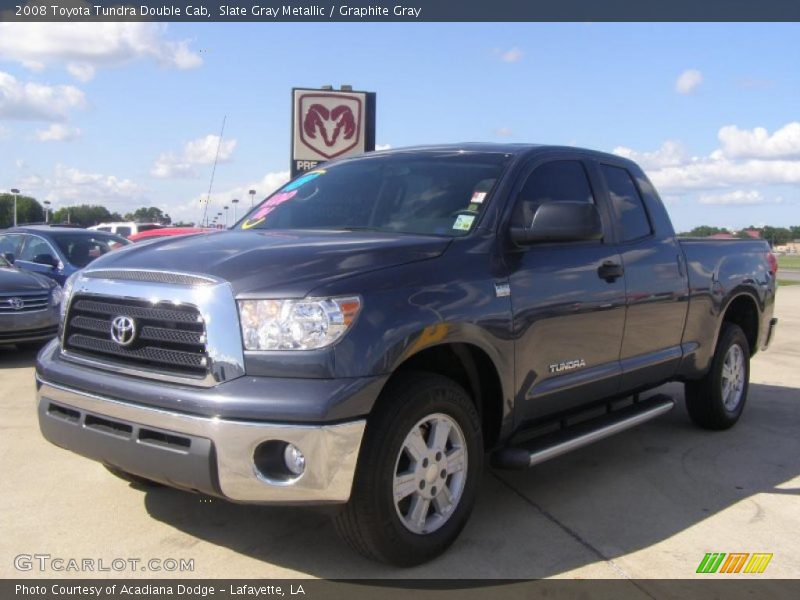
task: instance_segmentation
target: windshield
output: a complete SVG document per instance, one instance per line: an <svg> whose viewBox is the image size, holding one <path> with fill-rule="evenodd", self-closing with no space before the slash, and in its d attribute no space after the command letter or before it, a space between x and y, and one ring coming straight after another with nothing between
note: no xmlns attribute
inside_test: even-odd
<svg viewBox="0 0 800 600"><path fill-rule="evenodd" d="M492 153L449 153L398 154L347 161L307 173L288 183L257 206L237 225L237 229L302 229L363 230L450 236L461 236L470 232L485 209L489 195L509 160L507 155Z"/></svg>
<svg viewBox="0 0 800 600"><path fill-rule="evenodd" d="M81 268L86 266L96 258L110 251L125 245L128 245L132 242L118 236L100 233L96 233L92 235L82 234L66 233L64 234L51 234L52 238L70 263L75 266Z"/></svg>

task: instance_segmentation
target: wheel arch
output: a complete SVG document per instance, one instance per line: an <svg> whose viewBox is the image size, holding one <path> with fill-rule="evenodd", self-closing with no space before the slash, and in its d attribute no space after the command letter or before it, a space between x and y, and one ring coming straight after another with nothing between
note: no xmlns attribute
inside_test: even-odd
<svg viewBox="0 0 800 600"><path fill-rule="evenodd" d="M498 443L505 433L506 419L508 413L500 370L487 351L476 343L451 341L426 346L403 358L395 368L384 387L396 378L410 371L423 371L437 374L450 378L465 389L474 402L481 420L485 448L490 449Z"/></svg>
<svg viewBox="0 0 800 600"><path fill-rule="evenodd" d="M748 291L742 290L732 295L721 311L722 316L718 324L715 342L715 348L724 323L734 323L742 329L748 341L750 356L755 355L758 349L759 329L759 304L756 298Z"/></svg>

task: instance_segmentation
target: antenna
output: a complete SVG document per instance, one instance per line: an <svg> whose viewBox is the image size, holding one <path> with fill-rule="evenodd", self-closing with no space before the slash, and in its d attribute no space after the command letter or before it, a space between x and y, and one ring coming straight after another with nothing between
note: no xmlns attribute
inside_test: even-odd
<svg viewBox="0 0 800 600"><path fill-rule="evenodd" d="M207 211L210 201L210 197L213 185L215 173L222 141L227 115L225 115L223 120L218 142L215 158L213 165L206 201L204 206L203 215L200 222L201 227L206 220Z"/></svg>

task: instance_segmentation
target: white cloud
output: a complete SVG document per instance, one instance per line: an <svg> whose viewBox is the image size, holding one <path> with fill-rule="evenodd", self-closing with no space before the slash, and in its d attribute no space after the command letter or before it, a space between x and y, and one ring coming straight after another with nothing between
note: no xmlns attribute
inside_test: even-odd
<svg viewBox="0 0 800 600"><path fill-rule="evenodd" d="M392 148L392 144L376 144L375 149L377 151L388 150Z"/></svg>
<svg viewBox="0 0 800 600"><path fill-rule="evenodd" d="M509 137L513 135L514 133L512 129L508 127L503 127L496 129L494 132L496 136L505 137Z"/></svg>
<svg viewBox="0 0 800 600"><path fill-rule="evenodd" d="M656 169L671 166L676 166L685 162L687 157L685 150L679 142L671 140L667 140L656 150L652 152L637 152L629 148L622 146L615 148L612 152L620 156L627 158L636 162L644 169Z"/></svg>
<svg viewBox="0 0 800 600"><path fill-rule="evenodd" d="M82 81L91 80L97 68L113 68L136 60L149 59L164 67L183 69L195 68L202 64L202 57L190 48L190 42L186 40L179 41L167 39L167 25L160 23L136 22L70 23L10 23L0 23L0 59L13 60L32 70L39 71L48 66L64 66L75 77Z"/></svg>
<svg viewBox="0 0 800 600"><path fill-rule="evenodd" d="M718 137L721 144L721 152L726 156L733 158L800 158L800 122L794 121L785 125L771 134L764 127L757 127L753 129L741 129L734 125L725 126L719 130Z"/></svg>
<svg viewBox="0 0 800 600"><path fill-rule="evenodd" d="M675 92L682 94L689 94L695 91L695 90L703 81L702 73L698 70L694 69L688 69L680 74L675 83Z"/></svg>
<svg viewBox="0 0 800 600"><path fill-rule="evenodd" d="M46 129L37 130L34 135L35 139L38 141L70 141L78 138L81 134L80 129L56 123L51 125Z"/></svg>
<svg viewBox="0 0 800 600"><path fill-rule="evenodd" d="M224 140L220 143L220 137L216 135L208 135L201 138L187 142L179 154L170 152L162 153L156 160L151 170L151 175L158 178L180 178L197 176L196 167L200 165L208 165L214 162L219 147L218 162L225 162L229 161L237 143L236 139Z"/></svg>
<svg viewBox="0 0 800 600"><path fill-rule="evenodd" d="M733 125L720 128L718 135L722 147L703 157L689 157L678 142L668 141L653 152L639 152L623 147L614 148L614 153L630 158L638 163L644 168L655 185L663 192L674 192L686 190L705 190L743 186L800 183L800 156L797 136L800 131L800 125L792 121L771 135L765 130L742 130Z"/></svg>
<svg viewBox="0 0 800 600"><path fill-rule="evenodd" d="M752 159L745 161L735 161L724 158L696 158L684 165L667 167L647 172L657 189L668 191L721 188L741 185L800 184L800 161L777 160L773 161Z"/></svg>
<svg viewBox="0 0 800 600"><path fill-rule="evenodd" d="M20 182L20 188L36 196L41 200L48 200L62 206L74 204L102 204L113 210L129 209L135 201L143 201L144 189L132 180L111 175L86 172L57 163L51 176L31 175Z"/></svg>
<svg viewBox="0 0 800 600"><path fill-rule="evenodd" d="M107 202L114 201L129 200L141 195L143 190L139 185L127 178L119 178L113 175L107 175L83 172L78 169L57 165L55 171L55 179L47 199L67 200L85 202L90 200Z"/></svg>
<svg viewBox="0 0 800 600"><path fill-rule="evenodd" d="M766 198L760 191L754 190L737 190L735 191L718 194L709 194L701 195L698 199L699 204L726 206L748 206L768 204L780 204L784 200L780 197Z"/></svg>
<svg viewBox="0 0 800 600"><path fill-rule="evenodd" d="M67 70L72 76L81 81L85 82L89 81L94 77L96 69L92 65L85 63L68 63Z"/></svg>
<svg viewBox="0 0 800 600"><path fill-rule="evenodd" d="M523 56L523 52L517 47L513 47L507 50L494 49L493 53L503 62L516 62L520 60Z"/></svg>
<svg viewBox="0 0 800 600"><path fill-rule="evenodd" d="M22 82L12 75L0 71L0 118L10 119L60 121L65 120L71 110L85 107L86 103L84 93L74 86L68 85L51 86L32 82Z"/></svg>

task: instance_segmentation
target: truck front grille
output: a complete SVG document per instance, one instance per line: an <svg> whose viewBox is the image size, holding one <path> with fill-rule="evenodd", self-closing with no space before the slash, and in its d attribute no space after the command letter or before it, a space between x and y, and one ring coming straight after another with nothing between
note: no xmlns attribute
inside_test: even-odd
<svg viewBox="0 0 800 600"><path fill-rule="evenodd" d="M71 302L64 333L64 348L70 352L109 363L127 365L141 369L148 368L177 375L204 376L208 371L205 325L200 313L196 307L165 301L155 302L76 295ZM112 334L112 323L116 317L127 317L133 321L135 330L131 341L124 345L115 340Z"/></svg>

